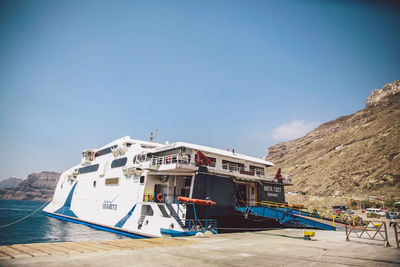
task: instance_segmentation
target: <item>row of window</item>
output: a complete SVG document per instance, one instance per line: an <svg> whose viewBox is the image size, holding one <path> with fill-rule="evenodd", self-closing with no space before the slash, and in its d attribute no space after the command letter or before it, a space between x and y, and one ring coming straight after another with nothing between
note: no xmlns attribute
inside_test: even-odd
<svg viewBox="0 0 400 267"><path fill-rule="evenodd" d="M223 169L234 170L243 170L245 166L241 163L234 162L225 160L222 160L222 165ZM125 166L127 162L127 157L122 158L113 160L111 164L111 168L115 168ZM93 172L97 171L99 167L99 164L94 164L96 165L92 165L80 168L79 171L80 174L86 173ZM256 166L250 165L250 171L253 172L257 172L264 171L263 168ZM208 157L211 161L209 165L207 166L215 167L216 159L217 158ZM111 152L111 148L106 148L110 149Z"/></svg>
<svg viewBox="0 0 400 267"><path fill-rule="evenodd" d="M95 172L98 170L99 166L99 164L93 164L95 165L91 165L79 168L78 170L79 174L89 173L91 172ZM111 162L111 168L115 168L125 166L127 162L127 158L126 157L118 159L117 159Z"/></svg>
<svg viewBox="0 0 400 267"><path fill-rule="evenodd" d="M223 169L236 170L243 170L245 167L245 165L241 163L229 161L227 160L222 160L222 165ZM265 170L261 167L251 165L249 166L250 172L254 172L253 173L257 171L260 172L260 171L262 172ZM211 162L206 166L215 167L216 165L216 158L211 157L207 156L207 157Z"/></svg>

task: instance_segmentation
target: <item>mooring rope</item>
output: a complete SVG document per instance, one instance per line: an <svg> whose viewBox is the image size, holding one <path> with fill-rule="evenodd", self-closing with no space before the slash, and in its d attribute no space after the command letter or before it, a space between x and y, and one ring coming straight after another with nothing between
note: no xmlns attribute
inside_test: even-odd
<svg viewBox="0 0 400 267"><path fill-rule="evenodd" d="M22 218L17 220L17 221L10 223L6 225L0 226L0 229L8 227L17 223L24 220L25 219L31 216L41 209L52 200L50 199L41 206L37 209L31 213Z"/></svg>

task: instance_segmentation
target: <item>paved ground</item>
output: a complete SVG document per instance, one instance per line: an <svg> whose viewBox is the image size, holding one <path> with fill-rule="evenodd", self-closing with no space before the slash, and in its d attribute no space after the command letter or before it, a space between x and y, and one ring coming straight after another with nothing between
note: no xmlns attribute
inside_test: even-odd
<svg viewBox="0 0 400 267"><path fill-rule="evenodd" d="M0 247L0 266L7 266L104 266L283 266L308 266L312 265L337 266L400 266L400 249L394 247L394 241L390 240L392 247L385 248L382 241L377 243L364 240L345 242L345 233L341 231L327 231L315 230L316 235L312 241L303 240L303 229L276 229L269 231L214 235L208 238L174 238L138 240L133 239L95 242L73 242L17 245L5 246Z"/></svg>

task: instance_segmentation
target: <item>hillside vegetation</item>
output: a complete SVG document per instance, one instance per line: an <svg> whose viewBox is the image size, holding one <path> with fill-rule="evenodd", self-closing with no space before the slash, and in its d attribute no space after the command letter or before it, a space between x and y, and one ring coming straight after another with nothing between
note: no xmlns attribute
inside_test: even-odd
<svg viewBox="0 0 400 267"><path fill-rule="evenodd" d="M292 173L294 177L294 185L285 189L299 192L303 195L322 197L335 196L343 196L364 199L371 195L394 200L400 198L400 79L384 86L383 88L373 91L367 99L365 108L355 113L323 124L303 137L292 141L283 142L268 148L267 160L274 162L277 167L281 167L283 173Z"/></svg>

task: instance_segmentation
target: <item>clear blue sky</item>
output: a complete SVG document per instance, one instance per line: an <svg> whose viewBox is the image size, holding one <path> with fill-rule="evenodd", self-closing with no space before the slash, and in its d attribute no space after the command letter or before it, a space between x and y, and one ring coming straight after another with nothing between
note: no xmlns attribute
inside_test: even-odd
<svg viewBox="0 0 400 267"><path fill-rule="evenodd" d="M51 1L0 0L0 179L12 176L26 177L27 173L48 170L61 171L79 162L82 150L91 147L100 147L117 138L127 135L139 139L148 139L150 132L159 129L160 141L186 141L225 149L229 147L238 152L260 157L267 155L267 147L282 141L298 137L319 124L362 109L371 90L400 78L400 5L387 1L313 0L239 1L230 0L194 1L187 0L175 1Z"/></svg>

